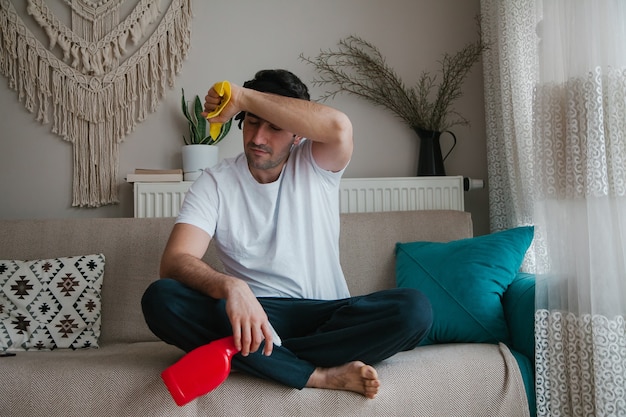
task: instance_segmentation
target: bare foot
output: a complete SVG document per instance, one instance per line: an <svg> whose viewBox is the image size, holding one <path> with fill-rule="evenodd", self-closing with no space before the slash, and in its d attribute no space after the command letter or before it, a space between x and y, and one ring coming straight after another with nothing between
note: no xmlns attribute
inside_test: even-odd
<svg viewBox="0 0 626 417"><path fill-rule="evenodd" d="M377 395L380 385L377 373L374 368L359 361L355 361L337 367L329 368L316 368L306 385L307 387L316 388L333 389L351 391L359 393L371 399Z"/></svg>

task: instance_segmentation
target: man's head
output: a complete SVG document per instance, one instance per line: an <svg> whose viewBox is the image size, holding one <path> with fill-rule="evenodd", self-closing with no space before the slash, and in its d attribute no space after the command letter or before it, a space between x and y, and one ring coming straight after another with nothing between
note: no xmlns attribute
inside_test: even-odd
<svg viewBox="0 0 626 417"><path fill-rule="evenodd" d="M265 172L278 172L289 156L292 146L302 139L294 133L285 131L280 127L260 118L256 115L242 111L235 117L239 122L240 129L243 122L244 149L249 166L254 173ZM244 83L243 87L265 93L274 94L297 99L310 100L307 86L296 76L287 70L264 70L257 72L254 78Z"/></svg>

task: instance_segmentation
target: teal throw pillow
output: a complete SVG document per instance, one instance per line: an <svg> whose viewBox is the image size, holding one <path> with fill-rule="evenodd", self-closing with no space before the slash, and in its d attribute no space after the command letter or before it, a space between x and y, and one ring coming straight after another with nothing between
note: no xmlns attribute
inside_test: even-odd
<svg viewBox="0 0 626 417"><path fill-rule="evenodd" d="M407 287L419 289L429 298L433 307L434 321L430 333L421 344L465 342L487 343L510 342L501 300L505 291L514 279L533 238L534 230L533 226L524 226L487 235L444 243L434 242L396 243L396 278L398 287Z"/></svg>

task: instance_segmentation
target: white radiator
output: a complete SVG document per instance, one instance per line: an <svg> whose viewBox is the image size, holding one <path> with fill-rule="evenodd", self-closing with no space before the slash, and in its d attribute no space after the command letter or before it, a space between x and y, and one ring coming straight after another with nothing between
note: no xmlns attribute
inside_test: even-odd
<svg viewBox="0 0 626 417"><path fill-rule="evenodd" d="M342 213L399 211L416 210L445 209L464 211L464 185L462 176L444 176L440 177L413 177L391 178L349 178L343 179L340 188L340 209Z"/></svg>
<svg viewBox="0 0 626 417"><path fill-rule="evenodd" d="M160 183L146 182L134 182L134 217L173 217L177 216L184 199L185 194L193 182L164 182Z"/></svg>
<svg viewBox="0 0 626 417"><path fill-rule="evenodd" d="M446 176L440 177L366 178L342 178L340 189L340 211L344 213L419 210L437 209L464 210L464 185L462 176ZM185 193L193 182L149 183L136 182L134 186L135 202L134 213L135 217L173 217L177 215L183 201Z"/></svg>

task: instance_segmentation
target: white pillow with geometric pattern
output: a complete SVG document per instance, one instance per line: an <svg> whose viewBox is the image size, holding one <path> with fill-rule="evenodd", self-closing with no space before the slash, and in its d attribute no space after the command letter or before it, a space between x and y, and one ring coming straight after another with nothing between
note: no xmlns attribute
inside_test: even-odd
<svg viewBox="0 0 626 417"><path fill-rule="evenodd" d="M8 260L0 260L0 351L49 350L60 348L89 348L98 347L101 325L101 292L105 263L104 254L89 255L30 261Z"/></svg>

